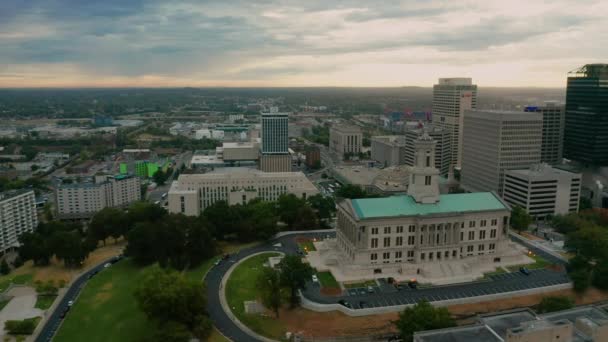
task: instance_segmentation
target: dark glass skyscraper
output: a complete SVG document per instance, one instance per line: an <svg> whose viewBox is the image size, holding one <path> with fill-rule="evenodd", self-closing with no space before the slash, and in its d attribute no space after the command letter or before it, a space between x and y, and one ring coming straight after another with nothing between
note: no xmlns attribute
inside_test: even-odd
<svg viewBox="0 0 608 342"><path fill-rule="evenodd" d="M581 163L602 166L608 166L608 64L589 64L569 73L566 98L565 117L564 157Z"/></svg>

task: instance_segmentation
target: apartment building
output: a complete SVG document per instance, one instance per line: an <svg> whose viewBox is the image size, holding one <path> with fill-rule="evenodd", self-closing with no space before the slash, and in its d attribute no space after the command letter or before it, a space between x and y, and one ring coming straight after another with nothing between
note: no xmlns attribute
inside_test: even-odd
<svg viewBox="0 0 608 342"><path fill-rule="evenodd" d="M543 116L539 112L519 112L511 111L471 110L465 112L464 123L461 180L461 186L468 191L494 191L502 194L505 170L520 169L527 169L532 165L540 163L541 155Z"/></svg>
<svg viewBox="0 0 608 342"><path fill-rule="evenodd" d="M518 170L509 170L505 172L503 195L504 200L510 204L519 206L523 208L532 216L537 219L544 219L548 216L557 215L562 215L578 211L580 198L582 174L553 167L547 164L537 164L528 169Z"/></svg>
<svg viewBox="0 0 608 342"><path fill-rule="evenodd" d="M268 201L276 200L282 194L292 193L299 197L304 198L318 194L317 188L300 172L274 172L268 173L255 169L238 167L219 169L203 174L181 174L178 179L172 183L168 194L169 204L168 208L170 213L181 213L191 216L199 215L205 208L218 201L227 201L230 205L243 204L253 199L258 198Z"/></svg>
<svg viewBox="0 0 608 342"><path fill-rule="evenodd" d="M38 223L35 200L35 195L33 190L13 190L0 193L0 252L4 253L9 250L19 247L18 237L25 232L31 232L37 227Z"/></svg>
<svg viewBox="0 0 608 342"><path fill-rule="evenodd" d="M330 129L329 148L337 154L341 158L348 154L356 155L360 153L362 148L363 134L360 128L357 126L342 124L333 124Z"/></svg>
<svg viewBox="0 0 608 342"><path fill-rule="evenodd" d="M141 183L139 178L131 175L119 175L115 176L98 176L86 178L76 183L69 183L64 180L55 190L55 199L58 218L63 219L86 219L90 218L97 212L107 207L125 207L132 203L141 199Z"/></svg>

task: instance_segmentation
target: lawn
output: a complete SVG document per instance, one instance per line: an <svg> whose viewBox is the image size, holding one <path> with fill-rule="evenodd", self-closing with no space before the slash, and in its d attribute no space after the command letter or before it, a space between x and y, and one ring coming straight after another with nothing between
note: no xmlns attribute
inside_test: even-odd
<svg viewBox="0 0 608 342"><path fill-rule="evenodd" d="M226 296L227 302L233 313L240 321L259 334L272 338L279 339L285 337L285 329L281 323L272 317L268 317L256 314L246 314L244 311L244 301L254 300L258 298L258 290L256 284L256 280L262 269L264 264L270 257L280 255L277 253L264 253L250 258L241 263L232 273L226 285Z"/></svg>
<svg viewBox="0 0 608 342"><path fill-rule="evenodd" d="M344 284L343 284L345 288L365 288L369 286L377 286L377 284L375 280L366 280L368 281L354 283Z"/></svg>
<svg viewBox="0 0 608 342"><path fill-rule="evenodd" d="M38 295L37 298L36 302L35 307L39 309L44 310L48 309L52 305L55 300L57 296L55 295Z"/></svg>
<svg viewBox="0 0 608 342"><path fill-rule="evenodd" d="M154 326L137 306L133 293L135 289L142 281L145 268L138 267L129 260L126 259L102 271L89 281L74 304L64 321L54 340L58 342L64 341L69 342L81 341L84 332L86 332L88 342L119 341L133 341L150 340L154 332Z"/></svg>
<svg viewBox="0 0 608 342"><path fill-rule="evenodd" d="M33 280L33 275L30 273L22 274L18 274L16 275L12 273L11 274L5 275L0 277L0 292L4 291L8 288L11 283L11 282L15 284L31 284Z"/></svg>
<svg viewBox="0 0 608 342"><path fill-rule="evenodd" d="M298 246L303 250L307 252L316 251L316 249L313 243L313 241L305 241L303 242L298 242Z"/></svg>
<svg viewBox="0 0 608 342"><path fill-rule="evenodd" d="M529 257L535 260L535 262L530 264L521 265L509 266L508 269L513 272L519 271L520 267L525 267L529 269L542 269L552 264L546 260L538 255L534 254L533 255L529 255Z"/></svg>
<svg viewBox="0 0 608 342"><path fill-rule="evenodd" d="M317 275L322 287L331 288L340 288L339 284L331 273L332 272L325 271L327 272L318 272Z"/></svg>
<svg viewBox="0 0 608 342"><path fill-rule="evenodd" d="M83 332L87 332L87 342L106 341L141 341L150 340L155 330L154 326L137 306L133 293L143 278L144 273L149 267L140 267L134 264L128 258L102 271L89 281L74 304L54 339L59 342L64 341L68 342L81 341ZM184 271L184 275L188 278L200 281L220 256L217 256L192 269ZM225 245L221 246L224 252L234 252L252 245ZM227 341L220 333L214 330L208 341L221 342Z"/></svg>

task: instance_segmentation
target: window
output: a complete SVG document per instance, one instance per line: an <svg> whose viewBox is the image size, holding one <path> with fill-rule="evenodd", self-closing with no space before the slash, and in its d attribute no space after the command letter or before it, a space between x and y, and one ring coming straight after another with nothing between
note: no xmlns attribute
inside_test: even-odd
<svg viewBox="0 0 608 342"><path fill-rule="evenodd" d="M391 227L384 227L384 234L390 234L391 232Z"/></svg>
<svg viewBox="0 0 608 342"><path fill-rule="evenodd" d="M493 243L489 244L489 248L487 249L491 250L495 250L495 245L496 244Z"/></svg>
<svg viewBox="0 0 608 342"><path fill-rule="evenodd" d="M468 238L469 242L471 240L474 240L474 231L469 231Z"/></svg>
<svg viewBox="0 0 608 342"><path fill-rule="evenodd" d="M452 252L452 257L456 257L457 256L457 252L458 251L454 250Z"/></svg>
<svg viewBox="0 0 608 342"><path fill-rule="evenodd" d="M409 236L408 239L408 245L410 245L410 246L415 244L415 236Z"/></svg>
<svg viewBox="0 0 608 342"><path fill-rule="evenodd" d="M444 255L446 259L447 258L449 257L449 251L445 251Z"/></svg>
<svg viewBox="0 0 608 342"><path fill-rule="evenodd" d="M409 258L413 258L414 256L414 251L407 251L407 257Z"/></svg>
<svg viewBox="0 0 608 342"><path fill-rule="evenodd" d="M490 232L490 238L496 238L497 232L497 230L496 229L492 229Z"/></svg>
<svg viewBox="0 0 608 342"><path fill-rule="evenodd" d="M399 251L395 252L395 258L398 259L402 258L402 251Z"/></svg>
<svg viewBox="0 0 608 342"><path fill-rule="evenodd" d="M498 225L497 224L497 219L492 219L491 221L491 225L494 226Z"/></svg>
<svg viewBox="0 0 608 342"><path fill-rule="evenodd" d="M425 185L431 185L431 176L425 176Z"/></svg>
<svg viewBox="0 0 608 342"><path fill-rule="evenodd" d="M372 233L373 235L378 234L378 229L379 228L375 227L373 228L372 229Z"/></svg>
<svg viewBox="0 0 608 342"><path fill-rule="evenodd" d="M484 244L480 244L479 246L478 244L478 251L484 251L485 247L485 246Z"/></svg>
<svg viewBox="0 0 608 342"><path fill-rule="evenodd" d="M420 255L420 259L423 260L425 260L425 253L421 253Z"/></svg>
<svg viewBox="0 0 608 342"><path fill-rule="evenodd" d="M376 238L372 238L371 241L371 248L377 248L378 246L378 239Z"/></svg>
<svg viewBox="0 0 608 342"><path fill-rule="evenodd" d="M474 228L475 226L475 221L469 221L469 228Z"/></svg>
<svg viewBox="0 0 608 342"><path fill-rule="evenodd" d="M396 229L397 229L397 233L403 233L403 226L397 226Z"/></svg>
<svg viewBox="0 0 608 342"><path fill-rule="evenodd" d="M403 244L403 238L402 236L398 236L397 238L396 236L396 241L395 245L398 246L402 246Z"/></svg>
<svg viewBox="0 0 608 342"><path fill-rule="evenodd" d="M485 227L487 222L486 220L481 220L480 223L480 227Z"/></svg>
<svg viewBox="0 0 608 342"><path fill-rule="evenodd" d="M410 225L408 228L408 232L413 233L416 231L416 226L414 225Z"/></svg>
<svg viewBox="0 0 608 342"><path fill-rule="evenodd" d="M372 253L370 256L370 258L373 262L373 260L377 260L378 255L376 254L378 253Z"/></svg>
<svg viewBox="0 0 608 342"><path fill-rule="evenodd" d="M429 252L429 260L433 260L434 253L433 252Z"/></svg>
<svg viewBox="0 0 608 342"><path fill-rule="evenodd" d="M460 241L463 241L464 239L464 232L461 231L460 234Z"/></svg>
<svg viewBox="0 0 608 342"><path fill-rule="evenodd" d="M430 167L430 156L427 155L426 158L426 167Z"/></svg>
<svg viewBox="0 0 608 342"><path fill-rule="evenodd" d="M471 246L467 246L467 252L473 252L474 248L474 246L470 245Z"/></svg>
<svg viewBox="0 0 608 342"><path fill-rule="evenodd" d="M390 237L385 237L383 243L384 243L384 247L390 247Z"/></svg>
<svg viewBox="0 0 608 342"><path fill-rule="evenodd" d="M484 230L480 230L479 233L479 239L485 239L486 233L486 231Z"/></svg>
<svg viewBox="0 0 608 342"><path fill-rule="evenodd" d="M422 234L420 237L420 245L423 245L424 243L424 237Z"/></svg>
<svg viewBox="0 0 608 342"><path fill-rule="evenodd" d="M390 253L388 252L384 252L383 255L383 259L388 260L386 259L390 259Z"/></svg>

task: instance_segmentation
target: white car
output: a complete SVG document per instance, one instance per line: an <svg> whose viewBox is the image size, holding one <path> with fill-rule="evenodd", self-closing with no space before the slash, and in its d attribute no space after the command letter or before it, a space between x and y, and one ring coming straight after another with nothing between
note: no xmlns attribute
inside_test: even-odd
<svg viewBox="0 0 608 342"><path fill-rule="evenodd" d="M109 263L105 263L107 264L104 264L104 268L108 268L113 264Z"/></svg>
<svg viewBox="0 0 608 342"><path fill-rule="evenodd" d="M316 283L320 282L319 281L318 278L316 274L313 274L312 277L312 281Z"/></svg>
<svg viewBox="0 0 608 342"><path fill-rule="evenodd" d="M67 305L70 307L75 303L71 300L69 301L68 301Z"/></svg>

